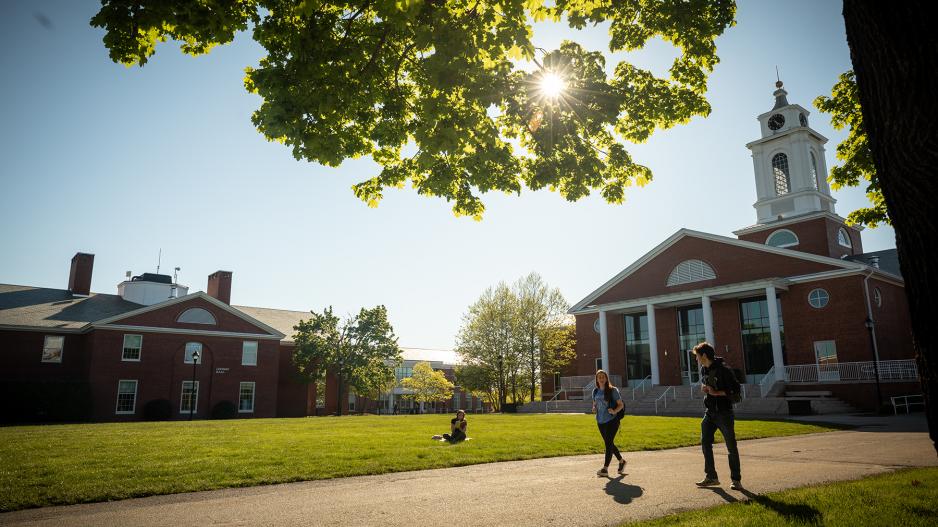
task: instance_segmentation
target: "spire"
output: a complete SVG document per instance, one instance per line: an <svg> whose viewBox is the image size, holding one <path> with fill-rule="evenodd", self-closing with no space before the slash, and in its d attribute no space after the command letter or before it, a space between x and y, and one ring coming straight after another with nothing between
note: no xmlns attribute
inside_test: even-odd
<svg viewBox="0 0 938 527"><path fill-rule="evenodd" d="M787 99L787 92L782 87L783 83L780 79L777 66L776 65L777 81L775 84L776 88L777 88L773 94L775 96L776 100L773 110L776 110L782 107L790 105Z"/></svg>

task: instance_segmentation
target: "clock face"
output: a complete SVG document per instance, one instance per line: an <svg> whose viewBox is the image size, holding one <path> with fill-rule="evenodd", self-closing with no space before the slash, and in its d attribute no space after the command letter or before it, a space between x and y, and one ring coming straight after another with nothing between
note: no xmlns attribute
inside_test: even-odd
<svg viewBox="0 0 938 527"><path fill-rule="evenodd" d="M800 123L802 127L807 127L808 123L807 118L805 114L801 113L799 116Z"/></svg>
<svg viewBox="0 0 938 527"><path fill-rule="evenodd" d="M780 129L785 123L785 119L783 115L779 114L774 114L769 118L768 123L769 128L774 131Z"/></svg>

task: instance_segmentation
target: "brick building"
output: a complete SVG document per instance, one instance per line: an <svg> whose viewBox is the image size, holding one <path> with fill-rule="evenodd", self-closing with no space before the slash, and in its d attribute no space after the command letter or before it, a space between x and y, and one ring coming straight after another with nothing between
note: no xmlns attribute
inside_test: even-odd
<svg viewBox="0 0 938 527"><path fill-rule="evenodd" d="M759 116L761 138L746 145L752 151L757 193L757 224L735 231L735 238L681 229L572 307L576 322L576 359L563 375L570 379L586 378L602 366L624 385L686 385L698 382L697 364L689 350L700 341L710 341L731 366L742 370L748 383L770 388L777 382L830 391L860 408L875 407L875 376L878 369L885 400L890 395L919 393L905 292L895 249L864 254L860 231L836 214L826 175L823 145L828 141L809 126L807 109L789 102L779 81L773 109ZM551 394L560 389L553 378L545 380L544 393Z"/></svg>

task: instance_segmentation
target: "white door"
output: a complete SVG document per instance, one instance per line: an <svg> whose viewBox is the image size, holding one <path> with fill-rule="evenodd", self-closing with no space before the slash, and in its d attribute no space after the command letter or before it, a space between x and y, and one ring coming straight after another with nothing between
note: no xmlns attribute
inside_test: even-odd
<svg viewBox="0 0 938 527"><path fill-rule="evenodd" d="M839 366L837 356L835 341L820 341L814 342L814 347L818 372L818 382L831 381L839 381Z"/></svg>

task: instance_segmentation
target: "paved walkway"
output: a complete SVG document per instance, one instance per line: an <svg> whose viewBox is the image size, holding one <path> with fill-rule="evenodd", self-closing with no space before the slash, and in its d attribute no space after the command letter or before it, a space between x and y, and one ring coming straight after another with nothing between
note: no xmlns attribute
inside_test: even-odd
<svg viewBox="0 0 938 527"><path fill-rule="evenodd" d="M746 498L746 494L729 490L725 448L717 447L717 465L724 480L724 489L697 489L692 483L702 476L702 458L698 447L628 454L627 476L608 479L594 476L602 458L595 455L500 463L455 468L152 497L115 502L29 510L0 515L0 525L47 526L265 525L276 526L303 525L366 525L399 526L456 524L470 526L585 526L616 525L626 520L642 519ZM853 479L910 466L938 466L938 460L926 433L888 424L858 430L740 442L744 483L750 492L758 494L817 483ZM908 425L909 421L895 420L893 425Z"/></svg>

